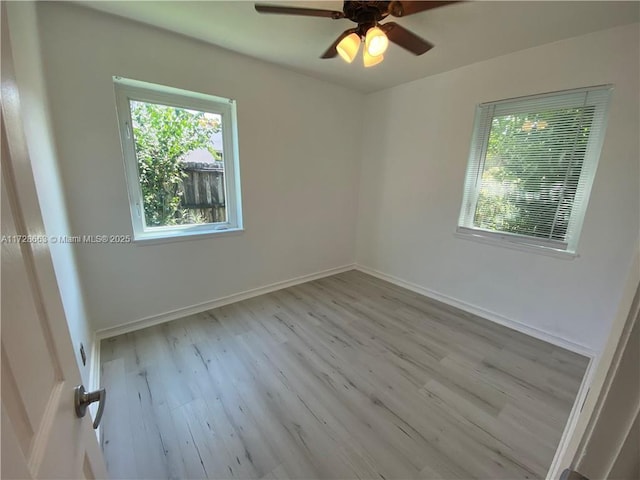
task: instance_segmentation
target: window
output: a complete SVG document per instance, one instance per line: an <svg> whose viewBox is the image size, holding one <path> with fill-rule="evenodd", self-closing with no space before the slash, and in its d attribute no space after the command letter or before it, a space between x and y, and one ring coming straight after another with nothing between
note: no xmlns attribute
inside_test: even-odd
<svg viewBox="0 0 640 480"><path fill-rule="evenodd" d="M242 229L235 101L227 99L118 77L114 77L118 115L131 211L134 239L138 241L217 233Z"/></svg>
<svg viewBox="0 0 640 480"><path fill-rule="evenodd" d="M459 233L485 239L524 245L541 250L575 253L593 179L596 171L605 129L606 113L611 87L603 86L534 96L481 104L477 110L458 229Z"/></svg>

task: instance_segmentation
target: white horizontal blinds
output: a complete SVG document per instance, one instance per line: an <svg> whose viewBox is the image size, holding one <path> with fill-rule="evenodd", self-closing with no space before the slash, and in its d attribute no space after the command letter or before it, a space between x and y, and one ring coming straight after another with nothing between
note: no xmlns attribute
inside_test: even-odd
<svg viewBox="0 0 640 480"><path fill-rule="evenodd" d="M605 117L604 113L610 89L606 87L544 95L481 105L471 152L465 193L466 209L464 205L461 226L491 232L499 232L509 237L526 237L529 242L566 248L572 236L579 230L602 141Z"/></svg>

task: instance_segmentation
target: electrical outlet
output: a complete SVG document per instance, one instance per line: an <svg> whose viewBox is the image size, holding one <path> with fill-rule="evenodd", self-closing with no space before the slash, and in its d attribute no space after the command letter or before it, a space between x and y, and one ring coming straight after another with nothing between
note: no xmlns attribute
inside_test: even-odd
<svg viewBox="0 0 640 480"><path fill-rule="evenodd" d="M87 359L84 347L84 346L81 342L80 347L80 353L83 365L84 366L86 366L86 361Z"/></svg>

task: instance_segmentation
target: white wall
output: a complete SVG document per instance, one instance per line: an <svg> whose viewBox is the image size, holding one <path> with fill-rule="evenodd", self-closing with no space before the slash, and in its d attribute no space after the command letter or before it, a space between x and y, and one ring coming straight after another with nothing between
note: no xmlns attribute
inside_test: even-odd
<svg viewBox="0 0 640 480"><path fill-rule="evenodd" d="M48 100L42 74L42 66L35 7L32 3L10 2L7 6L10 23L10 35L16 76L21 102L25 134L33 169L33 173L38 195L38 199L47 235L55 237L69 234L69 226L64 195L59 172L57 152L50 126ZM90 373L89 368L94 334L86 311L81 284L77 270L75 256L70 244L49 244L57 281L76 357L84 384L90 386ZM83 365L79 351L81 342L84 346L87 357L87 365Z"/></svg>
<svg viewBox="0 0 640 480"><path fill-rule="evenodd" d="M239 141L245 232L235 235L156 245L75 245L78 262L91 321L98 330L284 280L352 263L355 257L355 238L357 167L360 156L362 95L352 91L168 32L71 5L51 2L38 5L46 84L51 94L51 114L72 232L76 234L126 234L132 232L116 116L112 75L117 75L237 99L238 105Z"/></svg>
<svg viewBox="0 0 640 480"><path fill-rule="evenodd" d="M365 114L370 120L364 130L358 217L357 263L382 272L454 300L506 318L599 352L607 337L638 240L640 195L639 182L639 67L640 43L639 28L637 24L577 37L499 57L369 95L366 100ZM461 201L475 106L482 102L532 94L608 83L615 84L606 136L578 249L579 258L566 260L454 238Z"/></svg>
<svg viewBox="0 0 640 480"><path fill-rule="evenodd" d="M51 93L51 111L72 232L76 234L131 233L130 221L111 79L114 74L237 99L245 227L243 234L158 245L75 246L87 306L94 328L102 329L353 262L383 272L460 302L597 351L603 347L638 238L639 171L638 153L638 25L617 28L521 51L366 96L178 35L67 4L39 3L38 7L47 88ZM459 211L475 106L483 101L605 83L615 84L607 134L576 259L566 260L462 240L453 236ZM368 119L364 134L360 127L363 119Z"/></svg>

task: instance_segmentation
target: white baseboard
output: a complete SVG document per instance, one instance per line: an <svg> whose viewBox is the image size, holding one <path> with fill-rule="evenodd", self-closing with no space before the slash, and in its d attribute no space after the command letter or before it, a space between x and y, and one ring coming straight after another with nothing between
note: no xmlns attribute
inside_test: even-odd
<svg viewBox="0 0 640 480"><path fill-rule="evenodd" d="M562 466L561 461L565 451L575 431L582 408L587 399L596 369L599 362L599 357L592 355L590 359L575 400L568 418L561 438L546 476L546 480L557 480L560 476L562 472Z"/></svg>
<svg viewBox="0 0 640 480"><path fill-rule="evenodd" d="M100 381L101 376L100 353L100 342L94 333L91 351L89 369L89 384L87 390L90 391L94 391L101 388ZM93 421L97 411L97 403L92 403L89 407L89 412ZM99 444L101 445L101 425L99 425L95 432Z"/></svg>
<svg viewBox="0 0 640 480"><path fill-rule="evenodd" d="M474 305L426 288L416 284L362 265L356 264L355 269L378 278L454 307L507 327L522 333L579 354L592 358L595 354L594 350L586 346L569 340L552 333L533 327L527 325Z"/></svg>
<svg viewBox="0 0 640 480"><path fill-rule="evenodd" d="M93 342L91 350L89 370L89 384L87 389L91 391L99 388L100 378L100 341L95 333L93 337Z"/></svg>
<svg viewBox="0 0 640 480"><path fill-rule="evenodd" d="M354 263L318 272L297 277L287 280L274 283L216 299L158 314L96 331L95 344L99 345L101 340L149 327L187 316L203 312L212 309L296 285L355 269Z"/></svg>

